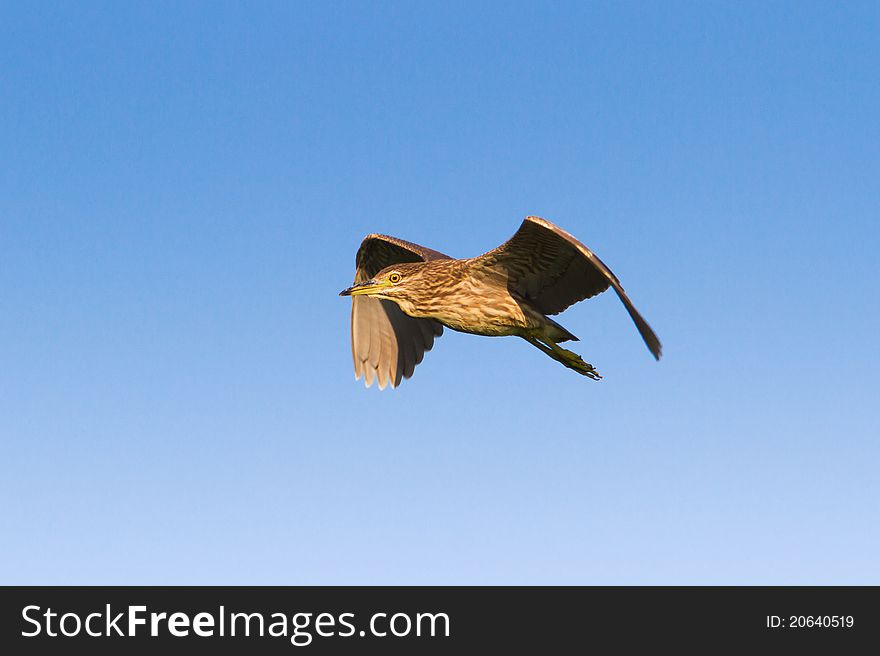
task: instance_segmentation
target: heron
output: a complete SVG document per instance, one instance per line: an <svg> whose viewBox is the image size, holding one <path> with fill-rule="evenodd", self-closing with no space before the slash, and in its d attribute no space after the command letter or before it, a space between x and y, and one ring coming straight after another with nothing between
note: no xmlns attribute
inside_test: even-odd
<svg viewBox="0 0 880 656"><path fill-rule="evenodd" d="M364 238L357 252L354 284L339 294L352 297L351 344L356 379L363 377L368 388L377 380L379 388L394 387L410 377L446 327L456 331L485 336L519 336L562 365L592 380L602 379L597 370L577 354L558 345L565 341L578 341L577 337L551 318L573 304L613 288L655 359L661 359L661 344L656 334L636 309L613 272L593 252L565 230L538 216L528 216L510 240L482 255L467 259L455 259L434 250L389 235L371 234Z"/></svg>

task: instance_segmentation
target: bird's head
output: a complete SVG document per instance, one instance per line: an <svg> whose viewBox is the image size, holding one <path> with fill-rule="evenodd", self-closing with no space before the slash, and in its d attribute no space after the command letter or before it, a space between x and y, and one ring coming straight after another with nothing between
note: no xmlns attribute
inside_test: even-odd
<svg viewBox="0 0 880 656"><path fill-rule="evenodd" d="M421 296L419 292L424 289L422 282L425 263L401 263L387 267L376 274L372 279L357 283L341 292L339 296L353 296L366 295L376 298L394 301L405 311L411 310L418 305Z"/></svg>

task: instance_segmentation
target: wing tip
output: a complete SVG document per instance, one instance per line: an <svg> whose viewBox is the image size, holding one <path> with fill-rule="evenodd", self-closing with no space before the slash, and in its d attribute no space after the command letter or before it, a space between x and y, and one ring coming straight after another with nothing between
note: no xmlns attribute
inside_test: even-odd
<svg viewBox="0 0 880 656"><path fill-rule="evenodd" d="M374 369L370 367L371 375L367 375L366 370L363 374L364 384L365 388L371 388L375 382L379 390L383 392L386 387L393 389L400 385L401 381L389 376L387 380L379 374L378 368ZM356 371L355 374L355 380L357 381L361 379L362 375ZM404 376L401 378L409 378Z"/></svg>
<svg viewBox="0 0 880 656"><path fill-rule="evenodd" d="M658 342L655 348L651 348L651 352L654 357L656 361L660 361L662 357L662 345Z"/></svg>
<svg viewBox="0 0 880 656"><path fill-rule="evenodd" d="M640 322L638 320L636 323L640 333L647 347L657 362L662 358L662 344L657 336L644 319L639 316Z"/></svg>

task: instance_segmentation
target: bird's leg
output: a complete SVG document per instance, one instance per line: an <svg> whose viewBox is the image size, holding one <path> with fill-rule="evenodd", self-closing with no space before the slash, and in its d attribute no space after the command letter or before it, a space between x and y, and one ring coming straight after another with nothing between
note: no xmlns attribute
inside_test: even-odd
<svg viewBox="0 0 880 656"><path fill-rule="evenodd" d="M577 354L561 347L553 341L543 335L528 335L524 338L547 355L567 367L577 372L594 380L600 380L602 377L591 364L587 363Z"/></svg>

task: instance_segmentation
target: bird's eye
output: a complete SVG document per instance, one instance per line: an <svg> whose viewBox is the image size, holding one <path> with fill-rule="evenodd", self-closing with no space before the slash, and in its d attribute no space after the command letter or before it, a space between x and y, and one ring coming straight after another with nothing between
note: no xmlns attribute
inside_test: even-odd
<svg viewBox="0 0 880 656"><path fill-rule="evenodd" d="M397 284L401 279L401 275L398 273L391 273L388 278L391 283L393 284Z"/></svg>

